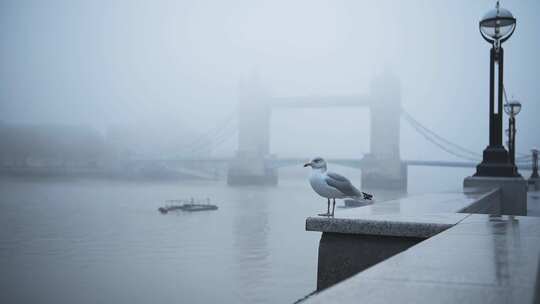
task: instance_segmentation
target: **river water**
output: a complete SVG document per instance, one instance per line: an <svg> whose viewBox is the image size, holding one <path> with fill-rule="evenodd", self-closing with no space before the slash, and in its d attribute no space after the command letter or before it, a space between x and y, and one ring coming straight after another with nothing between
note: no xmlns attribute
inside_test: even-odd
<svg viewBox="0 0 540 304"><path fill-rule="evenodd" d="M282 178L278 187L227 187L224 182L127 182L123 181L42 179L36 180L0 179L0 303L282 303L291 303L313 291L316 285L317 250L320 233L306 232L304 228L306 217L325 210L327 202L314 194L304 178ZM409 170L409 194L460 189L462 179L471 169L413 169ZM190 197L209 197L220 209L206 212L160 214L157 209L165 200ZM373 191L380 202L399 195L391 192ZM359 182L359 172L340 170Z"/></svg>

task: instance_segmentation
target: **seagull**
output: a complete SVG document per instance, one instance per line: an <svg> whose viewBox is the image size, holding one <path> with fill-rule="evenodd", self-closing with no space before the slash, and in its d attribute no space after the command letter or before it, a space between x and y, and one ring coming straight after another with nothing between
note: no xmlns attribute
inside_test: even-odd
<svg viewBox="0 0 540 304"><path fill-rule="evenodd" d="M323 197L327 198L328 205L327 206L327 214L318 214L321 216L334 216L335 204L335 198L348 198L368 200L372 200L373 195L360 191L352 185L352 183L345 177L339 174L331 172L327 172L327 163L322 157L317 157L304 165L304 167L310 166L312 170L309 180L311 186L316 193ZM330 199L333 199L332 213L330 213Z"/></svg>

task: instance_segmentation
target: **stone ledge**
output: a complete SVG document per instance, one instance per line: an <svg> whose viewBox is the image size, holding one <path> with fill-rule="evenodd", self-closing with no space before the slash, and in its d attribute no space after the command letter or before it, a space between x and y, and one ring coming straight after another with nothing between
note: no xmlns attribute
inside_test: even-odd
<svg viewBox="0 0 540 304"><path fill-rule="evenodd" d="M314 231L349 234L358 234L411 237L427 238L439 233L449 228L467 216L466 214L444 214L445 219L438 222L427 222L403 221L394 221L379 219L345 219L309 217L306 221L306 231Z"/></svg>
<svg viewBox="0 0 540 304"><path fill-rule="evenodd" d="M338 213L333 217L307 217L306 222L306 230L333 233L412 237L427 238L446 230L465 218L467 214L457 212L471 212L497 209L498 189L471 189L463 193L443 193L414 196L347 210Z"/></svg>

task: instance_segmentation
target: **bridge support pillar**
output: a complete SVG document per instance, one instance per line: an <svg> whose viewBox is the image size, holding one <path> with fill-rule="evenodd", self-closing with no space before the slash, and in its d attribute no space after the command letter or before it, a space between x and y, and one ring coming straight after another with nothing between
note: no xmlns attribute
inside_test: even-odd
<svg viewBox="0 0 540 304"><path fill-rule="evenodd" d="M367 154L362 161L362 167L361 178L362 188L373 189L383 189L401 191L406 191L408 179L407 178L408 174L407 165L403 162L399 160L385 159L380 159L372 154Z"/></svg>
<svg viewBox="0 0 540 304"><path fill-rule="evenodd" d="M265 161L269 154L269 141L270 115L269 98L267 93L262 86L260 82L257 74L253 74L247 81L241 81L239 88L238 121L238 150L234 158L229 164L227 179L228 185L276 185L278 180L277 170L268 167Z"/></svg>
<svg viewBox="0 0 540 304"><path fill-rule="evenodd" d="M401 96L399 78L388 74L385 74L375 78L371 84L371 90L372 102L370 107L371 115L371 127L370 146L371 154L366 155L363 160L362 171L362 187L395 190L407 190L407 166L400 160L400 126L401 104Z"/></svg>
<svg viewBox="0 0 540 304"><path fill-rule="evenodd" d="M278 181L277 169L267 167L264 158L251 154L246 151L239 151L230 163L227 178L228 185L277 185Z"/></svg>

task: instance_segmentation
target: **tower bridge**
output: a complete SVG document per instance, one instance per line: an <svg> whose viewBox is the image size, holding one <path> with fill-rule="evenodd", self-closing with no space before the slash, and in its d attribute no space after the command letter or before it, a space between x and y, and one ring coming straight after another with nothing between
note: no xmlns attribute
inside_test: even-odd
<svg viewBox="0 0 540 304"><path fill-rule="evenodd" d="M356 95L280 97L270 96L256 78L251 79L240 86L238 111L238 150L230 163L227 176L228 184L232 185L253 184L277 184L277 168L270 165L271 153L270 148L270 120L273 110L280 108L318 108L341 107L367 107L370 111L370 143L371 151L362 158L362 185L369 187L381 186L392 189L405 189L407 184L407 168L400 158L400 125L401 97L399 81L394 77L386 75L374 79L371 83L369 93Z"/></svg>

